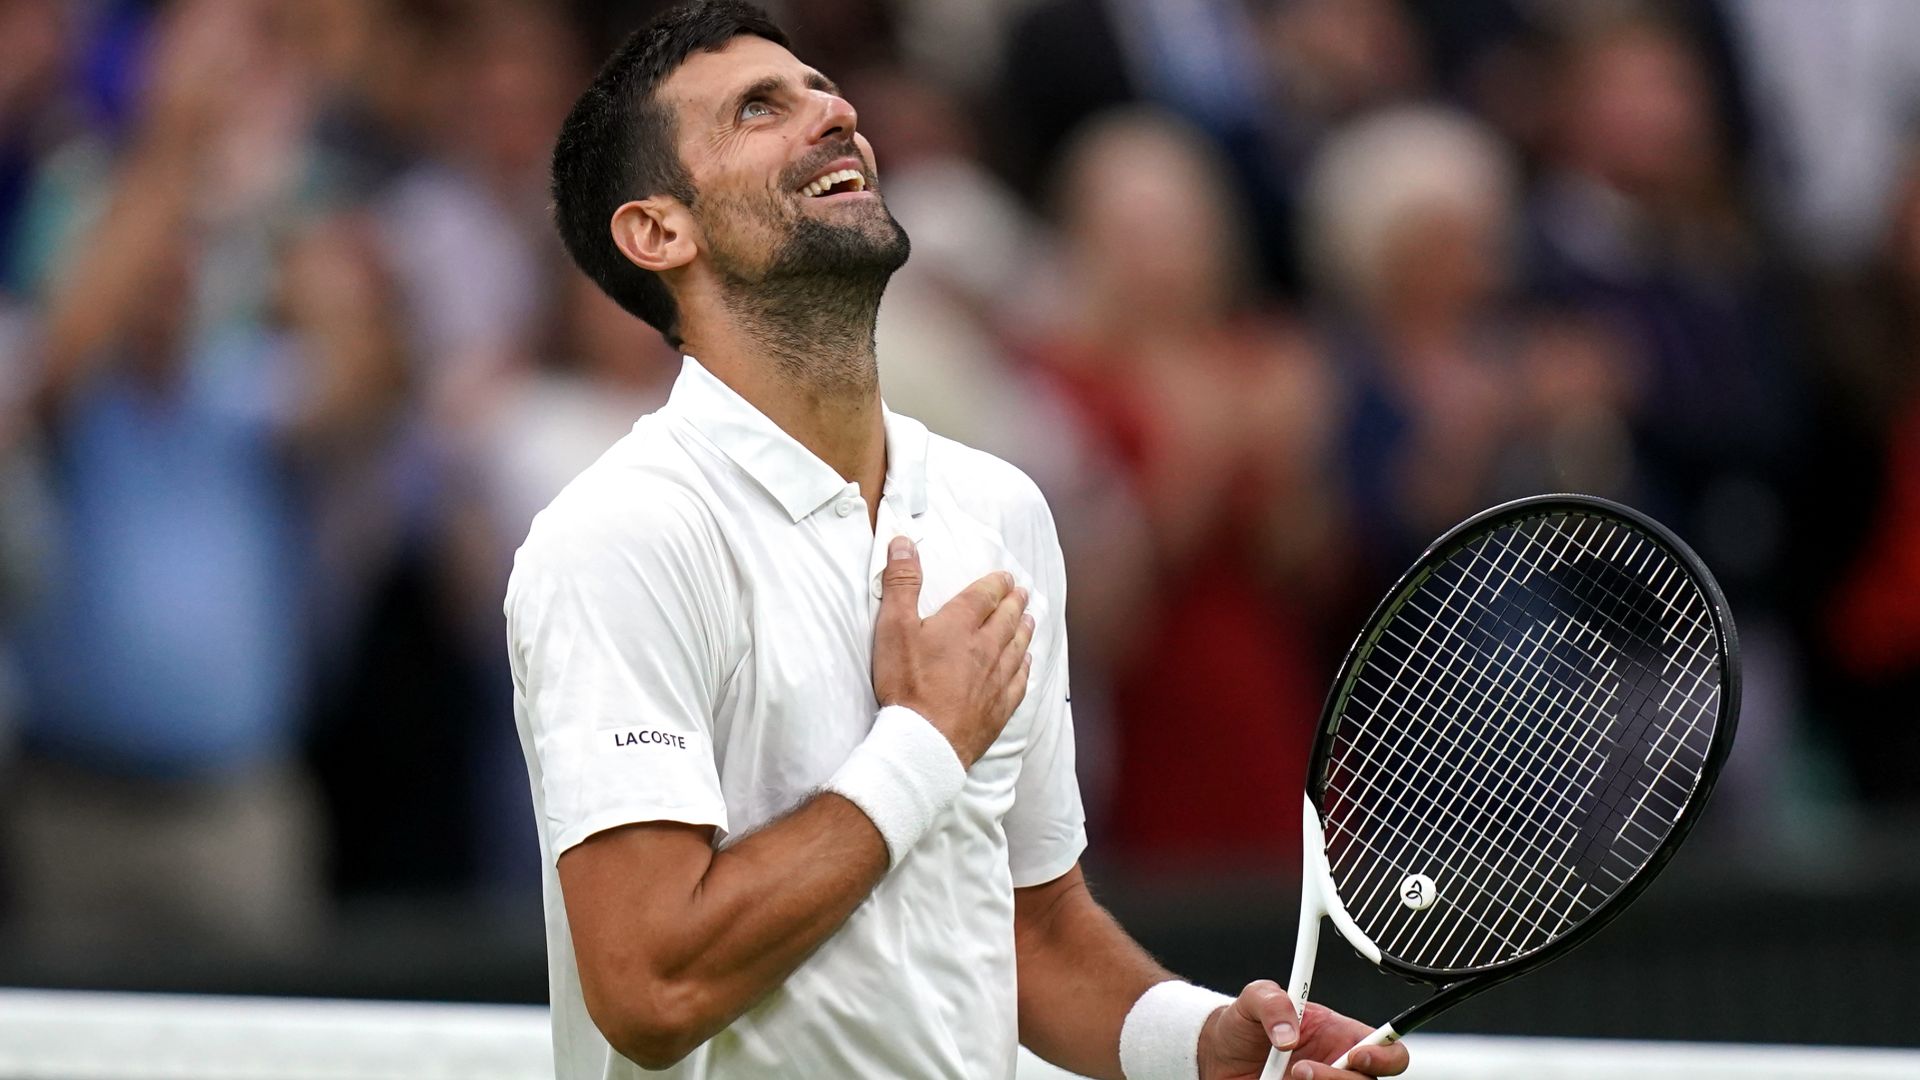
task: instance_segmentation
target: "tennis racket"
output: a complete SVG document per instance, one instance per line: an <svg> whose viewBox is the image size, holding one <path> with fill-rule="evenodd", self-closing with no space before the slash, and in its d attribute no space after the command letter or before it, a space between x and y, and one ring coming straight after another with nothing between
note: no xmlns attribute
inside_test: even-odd
<svg viewBox="0 0 1920 1080"><path fill-rule="evenodd" d="M1354 948L1383 971L1432 985L1436 992L1373 1031L1359 1046L1391 1044L1447 1009L1556 958L1592 936L1646 888L1682 842L1709 796L1735 734L1740 669L1734 626L1719 588L1696 554L1664 527L1630 508L1593 497L1549 494L1497 506L1458 524L1429 547L1372 614L1337 673L1315 740L1303 808L1304 862L1299 930L1289 992L1304 1014L1324 914ZM1262 1080L1282 1078L1287 1054L1273 1052Z"/></svg>

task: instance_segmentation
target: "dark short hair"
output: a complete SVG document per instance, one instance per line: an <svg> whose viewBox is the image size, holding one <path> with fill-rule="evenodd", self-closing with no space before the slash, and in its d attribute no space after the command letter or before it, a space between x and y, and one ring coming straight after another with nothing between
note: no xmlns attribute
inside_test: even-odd
<svg viewBox="0 0 1920 1080"><path fill-rule="evenodd" d="M634 265L616 246L608 226L614 211L626 202L666 193L691 206L696 198L692 179L676 148L676 119L671 109L656 101L656 90L693 52L718 50L735 37L751 34L788 48L788 37L762 10L742 0L693 0L674 6L628 37L601 69L563 122L552 156L551 188L556 226L571 257L592 280L622 307L658 330L677 349L681 344L677 304L659 275Z"/></svg>

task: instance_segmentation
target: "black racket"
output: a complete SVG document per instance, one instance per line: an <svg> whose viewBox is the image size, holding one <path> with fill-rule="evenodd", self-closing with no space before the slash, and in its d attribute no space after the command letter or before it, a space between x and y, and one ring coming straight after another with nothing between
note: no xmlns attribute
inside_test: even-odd
<svg viewBox="0 0 1920 1080"><path fill-rule="evenodd" d="M1306 787L1301 917L1289 993L1304 1012L1324 914L1353 947L1384 971L1431 984L1437 991L1376 1030L1358 1045L1389 1045L1454 1005L1568 952L1620 913L1667 863L1698 817L1728 753L1739 712L1739 661L1734 625L1719 587L1697 556L1666 528L1628 507L1588 496L1548 494L1498 506L1464 521L1431 545L1373 613L1339 670L1316 736ZM1282 1078L1286 1054L1274 1052L1262 1080Z"/></svg>

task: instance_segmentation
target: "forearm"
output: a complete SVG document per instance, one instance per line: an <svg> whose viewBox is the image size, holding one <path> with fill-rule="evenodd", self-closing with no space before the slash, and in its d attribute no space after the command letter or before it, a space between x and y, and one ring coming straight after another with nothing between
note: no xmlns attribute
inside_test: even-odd
<svg viewBox="0 0 1920 1080"><path fill-rule="evenodd" d="M683 920L694 932L671 938L671 926L655 927L655 970L697 994L692 1034L704 1040L776 986L850 915L890 866L905 855L959 793L967 774L951 742L922 715L906 708L882 708L867 737L825 787L795 813L711 858L688 896Z"/></svg>
<svg viewBox="0 0 1920 1080"><path fill-rule="evenodd" d="M1078 867L1058 882L1023 892L1036 895L1016 897L1020 1041L1039 1056L1070 1071L1096 1078L1121 1078L1119 1054L1120 1030L1131 1007L1150 986L1176 977L1152 959L1090 895Z"/></svg>
<svg viewBox="0 0 1920 1080"><path fill-rule="evenodd" d="M718 854L690 897L687 911L693 931L670 956L667 973L703 987L711 997L716 1031L775 988L842 924L879 883L888 868L887 850L877 829L858 807L836 793L824 792L812 797L792 814Z"/></svg>
<svg viewBox="0 0 1920 1080"><path fill-rule="evenodd" d="M716 1033L774 989L844 922L886 873L889 857L880 833L859 808L838 794L820 793L780 819L690 867L671 882L651 882L640 895L618 882L592 880L581 868L563 866L563 888L571 896L625 898L614 911L569 910L574 919L577 951L595 958L581 970L590 1012L612 1044L641 1064L656 1068L673 1062ZM617 862L593 863L593 873L616 872Z"/></svg>

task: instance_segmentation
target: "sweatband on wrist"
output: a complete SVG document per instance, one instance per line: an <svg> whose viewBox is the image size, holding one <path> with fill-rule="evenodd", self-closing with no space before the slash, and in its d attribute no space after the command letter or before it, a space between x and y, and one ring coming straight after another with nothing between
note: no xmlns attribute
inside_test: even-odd
<svg viewBox="0 0 1920 1080"><path fill-rule="evenodd" d="M953 803L964 786L967 774L951 744L929 721L912 709L897 705L880 708L869 734L825 785L825 789L841 795L859 807L872 821L887 844L890 867L897 865L943 811Z"/></svg>
<svg viewBox="0 0 1920 1080"><path fill-rule="evenodd" d="M1219 1008L1235 999L1184 981L1168 980L1152 986L1138 998L1124 1019L1120 1035L1119 1053L1122 1075L1129 1080L1199 1080L1198 1056L1199 1038L1206 1021Z"/></svg>

